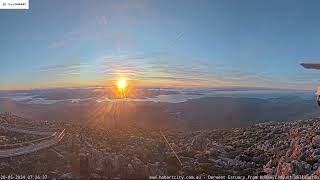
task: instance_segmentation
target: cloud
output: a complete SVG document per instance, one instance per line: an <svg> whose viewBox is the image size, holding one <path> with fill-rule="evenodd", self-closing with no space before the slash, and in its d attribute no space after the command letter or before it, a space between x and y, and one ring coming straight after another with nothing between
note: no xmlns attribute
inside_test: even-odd
<svg viewBox="0 0 320 180"><path fill-rule="evenodd" d="M148 59L148 55L138 56L128 56L108 59L108 63L104 66L109 68L108 73L113 75L117 74L122 74L126 75L142 80L152 80L156 81L161 80L171 81L192 82L196 83L199 82L203 83L206 85L213 85L213 83L221 83L223 82L231 84L237 84L244 83L248 84L248 81L267 82L267 78L261 76L257 74L233 70L216 64L211 64L206 61L189 61L185 63L177 63L179 62L172 59L169 59L168 54L157 54L160 56L155 56L156 58L152 61L143 61L142 64L140 60ZM162 58L158 62L157 58ZM117 68L118 72L114 72Z"/></svg>
<svg viewBox="0 0 320 180"><path fill-rule="evenodd" d="M37 70L38 72L45 73L50 73L54 75L65 75L69 76L80 75L85 78L88 74L93 82L95 79L114 80L120 76L124 76L129 79L150 82L172 82L193 85L191 84L206 86L233 86L248 86L271 87L297 87L302 81L306 80L312 76L311 74L301 78L294 77L297 81L293 83L291 80L285 78L281 79L272 76L265 72L261 72L257 73L249 70L242 70L237 67L232 67L221 64L212 63L213 61L204 60L186 59L183 61L177 57L165 52L157 52L153 53L143 53L130 55L128 54L112 56L108 56L92 63L85 63L63 64L43 67Z"/></svg>
<svg viewBox="0 0 320 180"><path fill-rule="evenodd" d="M168 43L168 45L164 50L164 51L168 51L174 47L179 40L183 38L184 34L184 32L181 32L178 34L177 35L173 40Z"/></svg>
<svg viewBox="0 0 320 180"><path fill-rule="evenodd" d="M77 40L80 39L81 39L82 32L78 30L73 30L75 31L71 31L66 33L62 36L62 38L56 40L50 43L49 42L48 48L51 49L60 48L64 47L72 42Z"/></svg>
<svg viewBox="0 0 320 180"><path fill-rule="evenodd" d="M80 70L82 68L89 68L93 66L93 65L85 63L76 63L74 64L63 64L47 66L39 68L38 71L42 72L46 72L55 71L53 72L61 71L78 70Z"/></svg>
<svg viewBox="0 0 320 180"><path fill-rule="evenodd" d="M96 16L96 19L99 24L103 25L107 25L108 24L108 20L107 16L103 15L101 16Z"/></svg>

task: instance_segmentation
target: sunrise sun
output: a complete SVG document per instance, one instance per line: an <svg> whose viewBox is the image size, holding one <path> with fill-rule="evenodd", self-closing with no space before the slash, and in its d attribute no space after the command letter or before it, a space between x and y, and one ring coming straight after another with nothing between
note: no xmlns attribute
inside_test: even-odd
<svg viewBox="0 0 320 180"><path fill-rule="evenodd" d="M119 90L123 90L126 89L127 85L127 80L123 78L120 78L117 82L117 86Z"/></svg>

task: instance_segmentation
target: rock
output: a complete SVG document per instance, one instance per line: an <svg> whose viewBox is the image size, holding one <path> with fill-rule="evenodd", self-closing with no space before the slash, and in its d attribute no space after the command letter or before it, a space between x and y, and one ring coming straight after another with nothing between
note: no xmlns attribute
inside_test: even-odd
<svg viewBox="0 0 320 180"><path fill-rule="evenodd" d="M266 161L265 157L261 156L257 156L259 157L253 157L252 160L247 161L249 162L251 161L258 164L262 164Z"/></svg>
<svg viewBox="0 0 320 180"><path fill-rule="evenodd" d="M116 155L112 162L111 163L113 168L113 172L116 174L118 174L120 171L122 167L125 167L122 165L126 164L126 161L124 156L120 154L121 155Z"/></svg>
<svg viewBox="0 0 320 180"><path fill-rule="evenodd" d="M299 129L294 128L290 130L290 134L291 138L295 138L299 136Z"/></svg>
<svg viewBox="0 0 320 180"><path fill-rule="evenodd" d="M141 171L142 167L143 169L143 164L141 160L139 158L135 157L131 160L131 164L135 171Z"/></svg>
<svg viewBox="0 0 320 180"><path fill-rule="evenodd" d="M272 167L273 163L273 160L271 159L266 163L267 164L263 166L267 168L268 168Z"/></svg>
<svg viewBox="0 0 320 180"><path fill-rule="evenodd" d="M97 150L95 149L91 149L91 150L88 157L89 162L89 166L91 170L92 168L96 173L103 172L104 168L104 161L103 154Z"/></svg>
<svg viewBox="0 0 320 180"><path fill-rule="evenodd" d="M126 159L124 155L121 154L115 157L117 158L120 168L119 166L120 170L125 170L122 168L125 168L127 164L128 164Z"/></svg>
<svg viewBox="0 0 320 180"><path fill-rule="evenodd" d="M320 163L317 163L313 164L313 165L312 169L315 170L319 169L317 168L320 167Z"/></svg>
<svg viewBox="0 0 320 180"><path fill-rule="evenodd" d="M208 173L212 172L212 169L216 168L215 167L213 163L199 163L199 165L204 171Z"/></svg>
<svg viewBox="0 0 320 180"><path fill-rule="evenodd" d="M10 167L10 165L9 164L5 162L1 162L0 165L0 170L5 169Z"/></svg>
<svg viewBox="0 0 320 180"><path fill-rule="evenodd" d="M235 159L240 161L244 161L247 162L251 160L251 158L246 155L242 154L238 155Z"/></svg>
<svg viewBox="0 0 320 180"><path fill-rule="evenodd" d="M170 143L170 145L174 150L174 151L178 152L182 150L174 143Z"/></svg>
<svg viewBox="0 0 320 180"><path fill-rule="evenodd" d="M295 160L291 162L293 166L294 170L294 174L302 175L309 174L311 172L312 168L313 167L309 164L303 161L299 161Z"/></svg>
<svg viewBox="0 0 320 180"><path fill-rule="evenodd" d="M209 150L207 150L209 155L209 156L214 157L218 157L219 155L223 155L219 152L220 151L214 148L209 148Z"/></svg>
<svg viewBox="0 0 320 180"><path fill-rule="evenodd" d="M143 165L141 169L142 170L138 172L138 176L140 177L144 177L149 176L149 170L147 165Z"/></svg>
<svg viewBox="0 0 320 180"><path fill-rule="evenodd" d="M314 159L315 160L318 162L320 161L320 155L316 155L313 157Z"/></svg>
<svg viewBox="0 0 320 180"><path fill-rule="evenodd" d="M294 169L292 164L290 163L290 159L287 157L281 157L278 163L278 165L276 169L276 174L277 176L281 176L292 175L294 173Z"/></svg>
<svg viewBox="0 0 320 180"><path fill-rule="evenodd" d="M191 147L183 151L179 152L179 156L188 157L194 157L197 153L195 150L191 149L190 148L193 148Z"/></svg>
<svg viewBox="0 0 320 180"><path fill-rule="evenodd" d="M320 135L317 135L313 137L312 140L312 144L317 147L320 145Z"/></svg>
<svg viewBox="0 0 320 180"><path fill-rule="evenodd" d="M97 174L94 173L90 175L89 179L94 179L92 180L97 179L101 179L101 176Z"/></svg>
<svg viewBox="0 0 320 180"><path fill-rule="evenodd" d="M56 170L54 171L49 171L48 174L49 177L58 177L59 175L58 171Z"/></svg>
<svg viewBox="0 0 320 180"><path fill-rule="evenodd" d="M192 143L192 147L196 150L203 151L203 150L207 150L207 146L210 141L208 139L204 134L199 134L201 135L198 135L193 139L191 145Z"/></svg>
<svg viewBox="0 0 320 180"><path fill-rule="evenodd" d="M198 153L200 154L196 154L194 157L197 161L201 163L206 162L207 162L208 158L209 158L208 154L204 153Z"/></svg>
<svg viewBox="0 0 320 180"><path fill-rule="evenodd" d="M318 148L314 150L313 155L313 156L320 155L320 148Z"/></svg>
<svg viewBox="0 0 320 180"><path fill-rule="evenodd" d="M269 175L273 175L275 172L275 168L274 167L272 168L265 168L264 166L263 171L264 172Z"/></svg>
<svg viewBox="0 0 320 180"><path fill-rule="evenodd" d="M194 173L194 168L190 166L183 166L182 171L182 173L183 175L192 174Z"/></svg>
<svg viewBox="0 0 320 180"><path fill-rule="evenodd" d="M74 179L73 175L70 171L70 173L63 174L63 175L58 178L60 179Z"/></svg>
<svg viewBox="0 0 320 180"><path fill-rule="evenodd" d="M104 169L105 173L107 176L111 176L112 174L113 169L113 165L112 164L113 160L109 154L106 154L104 158Z"/></svg>
<svg viewBox="0 0 320 180"><path fill-rule="evenodd" d="M135 172L135 171L132 165L130 164L128 164L127 169L127 175L130 179L131 176L132 178L133 176Z"/></svg>
<svg viewBox="0 0 320 180"><path fill-rule="evenodd" d="M298 160L304 157L305 155L305 150L299 143L299 141L294 140L291 144L291 149L287 152L291 152L291 153L290 157L293 159ZM288 156L290 153L287 153Z"/></svg>
<svg viewBox="0 0 320 180"><path fill-rule="evenodd" d="M320 167L319 167L316 169L317 170L312 173L313 175L317 175L320 176Z"/></svg>
<svg viewBox="0 0 320 180"><path fill-rule="evenodd" d="M134 170L136 175L140 177L143 177L141 176L145 177L148 173L148 168L146 166L143 162L143 161L138 158L139 157L134 156L131 160L129 164L131 164Z"/></svg>
<svg viewBox="0 0 320 180"><path fill-rule="evenodd" d="M274 174L276 169L275 170L274 164L275 164L273 160L271 159L265 164L267 165L263 165L263 172L264 172L269 175L273 175Z"/></svg>
<svg viewBox="0 0 320 180"><path fill-rule="evenodd" d="M148 167L150 175L165 175L165 173L161 167L160 163L158 162L154 163L156 164L152 164L148 163Z"/></svg>

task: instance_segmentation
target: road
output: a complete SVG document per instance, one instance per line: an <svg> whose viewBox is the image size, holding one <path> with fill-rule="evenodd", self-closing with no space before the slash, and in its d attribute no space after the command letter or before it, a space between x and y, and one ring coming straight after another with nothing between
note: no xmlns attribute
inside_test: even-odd
<svg viewBox="0 0 320 180"><path fill-rule="evenodd" d="M44 132L31 130L27 130L13 127L10 127L6 125L0 125L0 129L4 129L9 131L21 133L27 134L40 135L45 136L49 136L54 134L54 132Z"/></svg>
<svg viewBox="0 0 320 180"><path fill-rule="evenodd" d="M55 145L61 141L65 135L65 128L63 131L58 134L56 134L54 138L47 140L42 141L36 144L29 145L24 147L17 148L4 150L0 151L0 159L3 158L5 158L17 156L27 154L44 149Z"/></svg>
<svg viewBox="0 0 320 180"><path fill-rule="evenodd" d="M25 141L20 143L8 144L0 145L0 149L6 149L11 148L20 147L28 145L37 143L41 141L51 139L55 137L57 133L56 131L55 133L49 136L45 136L45 137L29 141Z"/></svg>

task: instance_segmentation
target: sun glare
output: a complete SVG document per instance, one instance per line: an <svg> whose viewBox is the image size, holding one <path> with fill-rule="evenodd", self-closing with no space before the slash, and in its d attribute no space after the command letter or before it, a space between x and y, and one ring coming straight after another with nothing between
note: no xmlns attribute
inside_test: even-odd
<svg viewBox="0 0 320 180"><path fill-rule="evenodd" d="M126 89L127 85L127 83L126 79L121 78L117 81L117 85L118 89L122 90Z"/></svg>

